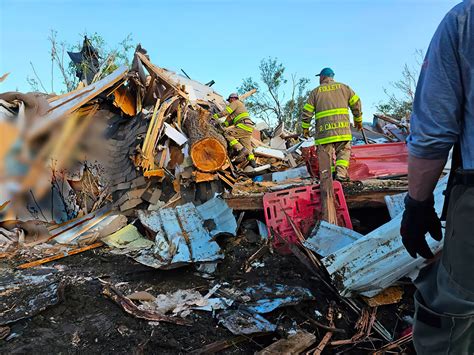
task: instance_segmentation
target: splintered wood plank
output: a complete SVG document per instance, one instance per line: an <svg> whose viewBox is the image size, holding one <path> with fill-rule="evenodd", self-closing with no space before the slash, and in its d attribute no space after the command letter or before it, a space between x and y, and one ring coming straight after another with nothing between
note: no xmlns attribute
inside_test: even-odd
<svg viewBox="0 0 474 355"><path fill-rule="evenodd" d="M164 169L157 169L153 170L149 170L145 172L144 173L144 177L148 178L153 177L164 177L165 175Z"/></svg>
<svg viewBox="0 0 474 355"><path fill-rule="evenodd" d="M216 175L214 174L196 171L194 172L195 180L198 183L203 182L212 181L216 179Z"/></svg>
<svg viewBox="0 0 474 355"><path fill-rule="evenodd" d="M238 181L228 172L224 171L220 172L223 173L231 182L235 183Z"/></svg>
<svg viewBox="0 0 474 355"><path fill-rule="evenodd" d="M256 211L263 210L263 193L256 194L237 196L233 196L229 194L224 195L224 198L229 207L234 210L243 211L247 210L252 211Z"/></svg>
<svg viewBox="0 0 474 355"><path fill-rule="evenodd" d="M165 70L151 63L149 59L143 54L137 51L137 55L150 74L155 76L167 85L174 90L176 94L178 94L184 98L188 100L188 95L176 85Z"/></svg>
<svg viewBox="0 0 474 355"><path fill-rule="evenodd" d="M233 188L234 184L230 181L224 176L218 173L217 172L218 177L230 187Z"/></svg>
<svg viewBox="0 0 474 355"><path fill-rule="evenodd" d="M89 250L103 246L103 242L96 242L96 243L83 247L71 250L66 253L62 252L47 258L40 259L35 261L19 265L17 268L20 269L24 269L33 267L37 266L56 260L61 259L68 256L73 255Z"/></svg>
<svg viewBox="0 0 474 355"><path fill-rule="evenodd" d="M257 89L255 88L239 96L239 100L242 101L246 99L251 96L257 92Z"/></svg>
<svg viewBox="0 0 474 355"><path fill-rule="evenodd" d="M334 202L335 201L331 168L332 162L332 156L318 145L318 154L320 174L321 208L322 206L322 219L332 224L338 225L336 210Z"/></svg>
<svg viewBox="0 0 474 355"><path fill-rule="evenodd" d="M114 91L114 105L118 107L127 115L132 117L136 115L136 101L131 93L128 88L123 85L119 87Z"/></svg>
<svg viewBox="0 0 474 355"><path fill-rule="evenodd" d="M286 339L281 339L277 341L260 351L255 354L259 355L286 354L300 354L304 350L316 342L316 336L308 332L301 330L295 334L290 336Z"/></svg>

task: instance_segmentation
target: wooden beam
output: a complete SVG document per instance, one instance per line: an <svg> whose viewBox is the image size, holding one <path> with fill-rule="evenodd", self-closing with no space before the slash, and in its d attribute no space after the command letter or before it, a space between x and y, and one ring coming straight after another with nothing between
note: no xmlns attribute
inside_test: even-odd
<svg viewBox="0 0 474 355"><path fill-rule="evenodd" d="M173 89L178 94L187 100L188 100L188 95L176 85L170 77L166 70L155 65L143 54L139 52L136 52L137 55L150 74L155 76Z"/></svg>
<svg viewBox="0 0 474 355"><path fill-rule="evenodd" d="M238 196L233 196L229 194L224 195L224 198L229 207L237 211L254 211L263 210L263 192L258 194L254 194Z"/></svg>
<svg viewBox="0 0 474 355"><path fill-rule="evenodd" d="M386 206L384 196L397 194L408 191L405 189L389 189L391 190L373 191L363 191L351 194L346 194L345 196L347 205L349 209L364 208L378 208ZM224 195L224 198L229 207L238 211L258 211L263 210L263 193L255 193L247 195L235 196L231 194Z"/></svg>
<svg viewBox="0 0 474 355"><path fill-rule="evenodd" d="M259 355L282 354L300 354L304 350L316 342L316 337L315 335L303 330L299 330L298 332L290 336L286 339L281 339L273 343L255 354Z"/></svg>
<svg viewBox="0 0 474 355"><path fill-rule="evenodd" d="M103 242L99 242L83 247L71 250L66 253L59 253L50 257L45 258L41 259L31 262L19 265L17 268L20 269L24 269L32 267L37 266L72 255L80 253L89 250L103 246Z"/></svg>
<svg viewBox="0 0 474 355"><path fill-rule="evenodd" d="M217 176L225 183L231 188L233 188L234 184L225 177L225 176L218 173L217 172Z"/></svg>
<svg viewBox="0 0 474 355"><path fill-rule="evenodd" d="M193 172L194 177L196 182L198 183L216 180L217 176L216 174L207 173L201 172L196 170L196 171Z"/></svg>
<svg viewBox="0 0 474 355"><path fill-rule="evenodd" d="M51 108L50 112L35 122L29 130L25 138L27 141L31 141L41 135L50 131L55 124L71 113L114 85L125 77L128 72L128 68L125 66L121 66L112 73L99 81L84 88L70 95L63 96L59 99L54 101L55 105Z"/></svg>
<svg viewBox="0 0 474 355"><path fill-rule="evenodd" d="M332 168L332 149L331 153L326 151L322 146L318 146L318 155L320 178L320 187L321 205L322 219L332 224L338 225L336 210L335 207L335 202L331 166Z"/></svg>
<svg viewBox="0 0 474 355"><path fill-rule="evenodd" d="M239 96L239 100L242 101L246 99L251 96L257 92L257 89L255 88Z"/></svg>

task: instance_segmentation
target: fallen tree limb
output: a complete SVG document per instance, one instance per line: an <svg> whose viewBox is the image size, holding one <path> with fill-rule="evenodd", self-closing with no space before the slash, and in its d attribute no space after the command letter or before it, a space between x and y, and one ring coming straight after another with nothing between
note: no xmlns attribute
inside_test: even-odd
<svg viewBox="0 0 474 355"><path fill-rule="evenodd" d="M317 321L312 318L308 317L302 310L297 307L295 307L295 309L301 316L306 318L309 322L318 327L327 331L329 331L335 333L345 333L347 332L343 329L327 326Z"/></svg>
<svg viewBox="0 0 474 355"><path fill-rule="evenodd" d="M363 341L368 338L371 332L374 323L376 319L377 308L375 307L369 312L365 307L362 311L362 313L355 326L358 331L356 334L349 339L333 341L331 344L333 346L337 346L351 344Z"/></svg>
<svg viewBox="0 0 474 355"><path fill-rule="evenodd" d="M332 337L333 333L332 331L328 331L315 349L313 353L313 355L317 355L321 354L324 349L329 342ZM328 311L327 319L328 319L330 326L330 327L334 327L334 310L333 305L330 305Z"/></svg>
<svg viewBox="0 0 474 355"><path fill-rule="evenodd" d="M372 355L380 355L384 354L388 351L399 347L412 341L412 339L413 335L411 331L409 334L407 334L392 342L387 344L379 349L372 353Z"/></svg>

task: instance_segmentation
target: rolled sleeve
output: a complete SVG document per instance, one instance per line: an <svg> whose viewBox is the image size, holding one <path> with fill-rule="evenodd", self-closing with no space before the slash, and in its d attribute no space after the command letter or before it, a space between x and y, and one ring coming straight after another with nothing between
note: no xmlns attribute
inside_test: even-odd
<svg viewBox="0 0 474 355"><path fill-rule="evenodd" d="M441 159L446 158L453 144L458 141L461 130L461 120L464 94L461 67L459 61L457 18L452 14L448 14L438 28L432 40L422 68L417 86L410 123L410 135L407 140L409 153L414 156L425 159Z"/></svg>

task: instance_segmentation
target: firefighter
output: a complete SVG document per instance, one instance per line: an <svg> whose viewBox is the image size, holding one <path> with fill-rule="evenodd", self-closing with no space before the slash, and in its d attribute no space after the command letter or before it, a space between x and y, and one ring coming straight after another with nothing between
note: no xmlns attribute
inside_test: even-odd
<svg viewBox="0 0 474 355"><path fill-rule="evenodd" d="M432 260L433 254L426 240L427 233L438 242L442 237L442 226L434 205L433 191L446 163L450 149L454 146L451 171L452 177L445 195L448 199L446 219L445 238L441 257L426 266L415 281L416 288L413 339L417 354L474 354L474 236L471 228L474 220L474 48L472 40L474 33L474 1L470 0L455 6L443 19L432 39L422 67L416 90L411 117L410 134L407 141L409 154L408 167L408 191L400 231L403 243L410 255L415 259L417 255Z"/></svg>
<svg viewBox="0 0 474 355"><path fill-rule="evenodd" d="M249 114L243 102L241 101L236 93L231 93L228 98L228 104L222 112L214 114L213 118L217 120L221 117L227 116L224 122L224 135L229 143L230 147L237 151L239 155L234 159L238 162L241 162L246 158L254 169L257 166L256 163L251 142L252 133L254 129L254 123L250 118Z"/></svg>
<svg viewBox="0 0 474 355"><path fill-rule="evenodd" d="M350 125L349 110L349 106L354 117L354 125L358 130L362 130L362 113L361 100L348 85L334 81L334 71L330 68L323 68L318 76L320 77L320 85L311 92L302 112L302 127L304 136L309 138L310 123L314 114L316 122L315 143L319 148L329 153L331 159L336 155L335 168L333 163L332 169L337 180L343 182L349 181L348 167L350 158L352 137Z"/></svg>

